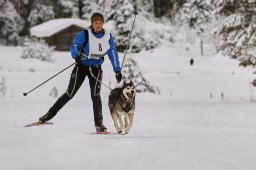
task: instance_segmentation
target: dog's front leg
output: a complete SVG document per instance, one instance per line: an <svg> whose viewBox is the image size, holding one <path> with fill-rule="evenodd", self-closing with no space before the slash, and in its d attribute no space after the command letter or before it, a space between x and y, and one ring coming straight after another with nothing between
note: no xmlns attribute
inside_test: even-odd
<svg viewBox="0 0 256 170"><path fill-rule="evenodd" d="M111 114L114 124L115 130L116 128L117 133L121 133L122 130L119 128L117 121L117 113L113 111Z"/></svg>
<svg viewBox="0 0 256 170"><path fill-rule="evenodd" d="M128 118L129 119L128 113L125 113L124 122L125 120L125 130L128 126L129 122Z"/></svg>
<svg viewBox="0 0 256 170"><path fill-rule="evenodd" d="M129 123L125 130L125 133L128 134L130 130L133 125L133 123L134 113L127 113L127 117L129 118Z"/></svg>
<svg viewBox="0 0 256 170"><path fill-rule="evenodd" d="M125 129L124 124L122 118L122 116L118 114L118 119L121 130L121 133L124 134L125 134Z"/></svg>

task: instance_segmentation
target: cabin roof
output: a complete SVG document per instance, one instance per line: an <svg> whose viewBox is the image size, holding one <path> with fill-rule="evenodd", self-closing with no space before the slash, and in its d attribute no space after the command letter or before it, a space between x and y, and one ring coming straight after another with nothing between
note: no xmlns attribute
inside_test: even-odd
<svg viewBox="0 0 256 170"><path fill-rule="evenodd" d="M83 20L75 18L62 18L60 19L56 19L50 20L38 25L31 28L30 32L31 36L35 36L39 38L48 37L49 37L73 25L86 29L90 26L90 22L86 20Z"/></svg>

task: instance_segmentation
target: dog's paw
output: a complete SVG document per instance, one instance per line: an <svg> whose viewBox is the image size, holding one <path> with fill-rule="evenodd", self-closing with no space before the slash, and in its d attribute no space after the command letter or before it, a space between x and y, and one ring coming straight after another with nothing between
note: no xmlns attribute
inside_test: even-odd
<svg viewBox="0 0 256 170"><path fill-rule="evenodd" d="M121 133L123 135L127 134L125 133L127 132L123 129Z"/></svg>

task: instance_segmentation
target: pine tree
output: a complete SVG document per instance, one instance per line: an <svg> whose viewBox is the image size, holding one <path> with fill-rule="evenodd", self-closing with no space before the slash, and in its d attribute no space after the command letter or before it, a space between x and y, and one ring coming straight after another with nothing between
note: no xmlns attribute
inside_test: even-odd
<svg viewBox="0 0 256 170"><path fill-rule="evenodd" d="M116 46L118 51L123 52L126 48L128 41L129 36L133 21L134 17L135 10L135 1L129 0L124 0L116 1L118 0L113 0L111 4L111 8L107 12L106 10L107 16L107 20L113 20L115 23L115 28L114 33L116 42ZM136 24L135 24L130 43L130 50L133 52L139 52L143 47L145 43L144 44L143 38L140 33L136 31Z"/></svg>
<svg viewBox="0 0 256 170"><path fill-rule="evenodd" d="M20 1L16 1L17 4L17 2L20 4L16 6L18 7L17 8L18 10L20 15L21 15L23 22L23 29L21 31L20 35L25 36L23 35L28 35L30 30L29 25L28 18L31 11L31 10L33 3L32 1L22 0Z"/></svg>
<svg viewBox="0 0 256 170"><path fill-rule="evenodd" d="M36 6L31 10L31 11L28 18L29 23L31 27L42 23L49 20L54 19L55 17L54 9L52 5L48 5L42 4L38 2L38 3L33 4Z"/></svg>
<svg viewBox="0 0 256 170"><path fill-rule="evenodd" d="M19 37L19 33L22 29L22 20L20 15L19 15L14 7L14 5L8 0L7 0L3 3L0 3L0 20L1 28L0 28L2 33L6 38L7 46L9 43L9 41L13 41L15 45L17 45L17 41Z"/></svg>
<svg viewBox="0 0 256 170"><path fill-rule="evenodd" d="M144 10L148 12L152 14L153 14L154 10L154 5L153 0L139 0L141 1L137 1L138 7L142 9L144 9L140 11L143 11Z"/></svg>
<svg viewBox="0 0 256 170"><path fill-rule="evenodd" d="M123 80L127 82L128 82L131 80L132 80L134 85L135 85L136 89L136 91L140 93L147 92L152 93L156 93L156 91L154 87L150 85L149 80L148 82L142 73L139 66L135 60L130 58L131 59L127 59L123 67L122 74L123 72Z"/></svg>
<svg viewBox="0 0 256 170"><path fill-rule="evenodd" d="M58 18L75 18L79 17L78 0L55 0L54 3L54 9L55 17Z"/></svg>
<svg viewBox="0 0 256 170"><path fill-rule="evenodd" d="M82 13L82 18L90 20L91 15L95 12L99 12L104 13L104 10L102 8L104 7L105 1L99 1L99 2L96 0L82 0L83 4Z"/></svg>
<svg viewBox="0 0 256 170"><path fill-rule="evenodd" d="M229 1L231 0L219 0L217 6L216 12L223 18L223 22L218 29L218 34L221 39L221 44L219 50L223 52L223 54L239 60L241 66L251 66L255 67L256 65L255 49L256 41L256 29L255 25L256 21L255 13L256 9L255 8L256 0L245 0L241 1L237 0Z"/></svg>

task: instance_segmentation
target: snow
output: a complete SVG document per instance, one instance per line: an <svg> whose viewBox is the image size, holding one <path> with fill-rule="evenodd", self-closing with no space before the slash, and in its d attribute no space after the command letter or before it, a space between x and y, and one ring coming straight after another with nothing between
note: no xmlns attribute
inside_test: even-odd
<svg viewBox="0 0 256 170"><path fill-rule="evenodd" d="M73 25L75 25L82 28L87 28L90 26L90 22L88 21L75 18L62 18L60 19L56 19L50 20L41 24L31 28L31 36L35 36L40 38L45 37L49 37L62 30Z"/></svg>
<svg viewBox="0 0 256 170"><path fill-rule="evenodd" d="M0 66L0 78L5 77L7 89L5 98L0 96L0 170L26 170L30 169L45 170L59 169L64 170L74 169L79 170L85 169L136 170L174 169L179 170L252 170L256 168L256 124L255 103L251 101L256 99L255 90L249 83L253 78L253 69L238 67L238 61L219 55L200 56L199 48L192 48L189 52L185 51L185 47L177 44L162 43L160 47L152 51L143 51L137 54L128 54L127 57L134 57L145 75L152 85L160 87L161 95L145 94L137 94L134 125L128 135L95 135L91 133L95 132L88 80L86 80L77 94L58 114L52 121L54 125L27 128L21 127L36 120L45 113L56 100L48 95L54 86L62 93L67 89L71 68L30 94L26 98L21 94L28 91L67 66L74 62L70 56L69 52L56 52L53 57L53 62L44 62L33 59L28 60L20 59L22 47L6 47L0 46L1 61ZM114 126L107 105L109 90L102 86L102 94L104 123L110 131L114 132ZM108 83L113 87L117 86L110 62L106 59L103 66L104 76L103 82ZM188 62L192 56L196 63L191 67ZM124 55L120 54L121 61ZM223 92L224 97L220 98Z"/></svg>
<svg viewBox="0 0 256 170"><path fill-rule="evenodd" d="M155 37L163 35L164 39L169 40L173 33L171 30L172 30L172 27L165 25L161 23L157 23L149 20L148 19L138 15L137 20L135 24L135 27L139 27L136 29L138 29L140 33L146 34L146 38L150 38L151 37L155 38Z"/></svg>

